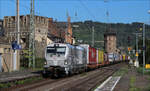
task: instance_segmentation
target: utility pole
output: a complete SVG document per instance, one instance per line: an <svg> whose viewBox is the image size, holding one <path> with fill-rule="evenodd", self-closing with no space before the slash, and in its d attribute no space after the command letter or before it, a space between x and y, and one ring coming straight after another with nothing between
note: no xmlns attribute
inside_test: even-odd
<svg viewBox="0 0 150 91"><path fill-rule="evenodd" d="M19 9L19 0L17 0L17 43L19 46L20 42L20 22Z"/></svg>
<svg viewBox="0 0 150 91"><path fill-rule="evenodd" d="M145 22L143 25L143 74L144 76L144 72L145 62L145 49L146 51L145 42Z"/></svg>
<svg viewBox="0 0 150 91"><path fill-rule="evenodd" d="M30 17L30 25L29 38L29 67L31 67L31 60L32 62L33 66L32 64L33 68L35 68L35 29L34 16L34 0L31 0L31 4Z"/></svg>
<svg viewBox="0 0 150 91"><path fill-rule="evenodd" d="M94 40L95 42L94 37L94 33L95 29L94 31L94 26L92 26L92 45L94 48Z"/></svg>
<svg viewBox="0 0 150 91"><path fill-rule="evenodd" d="M20 31L20 23L19 10L19 0L16 0L16 28L17 42L18 46L20 43L20 33L19 35ZM20 69L18 68L20 63L19 50L15 50L13 54L13 70L15 70Z"/></svg>

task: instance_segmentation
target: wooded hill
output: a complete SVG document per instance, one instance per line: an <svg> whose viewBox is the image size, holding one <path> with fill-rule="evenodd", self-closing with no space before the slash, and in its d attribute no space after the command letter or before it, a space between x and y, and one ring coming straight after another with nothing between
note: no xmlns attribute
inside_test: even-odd
<svg viewBox="0 0 150 91"><path fill-rule="evenodd" d="M95 43L95 47L99 48L103 48L104 46L104 33L106 33L106 29L109 30L111 28L115 33L116 31L117 37L117 47L121 47L126 48L129 46L130 46L134 47L135 45L135 38L136 38L134 33L139 32L143 33L142 32L141 30L140 32L140 27L142 30L143 25L142 23L136 22L130 24L118 23L109 23L109 24L98 22L86 21L84 22L74 22L72 23L73 31L73 35L76 39L77 40L82 43L86 43L91 44L92 42L92 26L94 26L95 31L94 33L95 37L94 35ZM150 38L150 26L146 25L146 38ZM143 36L139 36L139 39L143 38L141 37Z"/></svg>

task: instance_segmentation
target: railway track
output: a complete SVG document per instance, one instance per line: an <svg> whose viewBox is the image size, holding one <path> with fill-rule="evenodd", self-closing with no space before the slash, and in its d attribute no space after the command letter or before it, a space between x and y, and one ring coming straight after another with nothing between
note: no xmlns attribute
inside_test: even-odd
<svg viewBox="0 0 150 91"><path fill-rule="evenodd" d="M45 79L28 84L20 85L13 87L5 89L2 90L7 91L91 91L96 86L101 83L110 76L121 67L126 64L122 63L121 63L119 64L112 65L108 67L104 67L99 69L97 69L93 71L87 72L82 74L76 75L69 77L65 78L53 79L47 78L49 79Z"/></svg>
<svg viewBox="0 0 150 91"><path fill-rule="evenodd" d="M91 74L86 76L83 78L79 80L74 81L70 81L70 83L64 85L58 88L55 88L48 91L91 91L95 86L96 88L96 85L102 82L107 78L113 74L116 70L118 70L117 68L121 66L119 65L115 65L117 66L112 66L112 68L106 68L106 66L104 70L102 67L102 70L100 70L96 71L96 72L95 74ZM73 83L75 84L72 84Z"/></svg>

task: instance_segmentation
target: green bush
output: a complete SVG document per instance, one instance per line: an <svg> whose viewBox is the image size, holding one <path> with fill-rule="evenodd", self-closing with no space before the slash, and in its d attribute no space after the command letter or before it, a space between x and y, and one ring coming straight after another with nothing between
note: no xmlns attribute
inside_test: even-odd
<svg viewBox="0 0 150 91"><path fill-rule="evenodd" d="M36 65L35 63L36 67L37 68L43 68L45 60L44 58L36 58Z"/></svg>
<svg viewBox="0 0 150 91"><path fill-rule="evenodd" d="M1 82L0 87L1 88L7 88L12 86L14 84L10 83L3 84Z"/></svg>
<svg viewBox="0 0 150 91"><path fill-rule="evenodd" d="M137 72L141 74L143 74L143 67L139 67L138 69L137 67ZM150 70L144 68L144 74L146 75L150 75Z"/></svg>

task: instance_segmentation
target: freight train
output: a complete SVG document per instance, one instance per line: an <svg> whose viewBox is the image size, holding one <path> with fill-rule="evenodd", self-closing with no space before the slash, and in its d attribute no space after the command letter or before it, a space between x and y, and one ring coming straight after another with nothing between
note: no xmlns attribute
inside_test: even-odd
<svg viewBox="0 0 150 91"><path fill-rule="evenodd" d="M44 67L43 76L45 77L50 75L50 76L54 77L58 77L64 75L69 75L78 73L87 71L88 70L94 69L103 66L108 65L108 64L121 61L126 60L122 55L118 54L107 54L102 51L102 50L94 48L87 44L75 45L66 44L60 43L55 43L48 45L45 50L45 56L46 62L45 60Z"/></svg>

